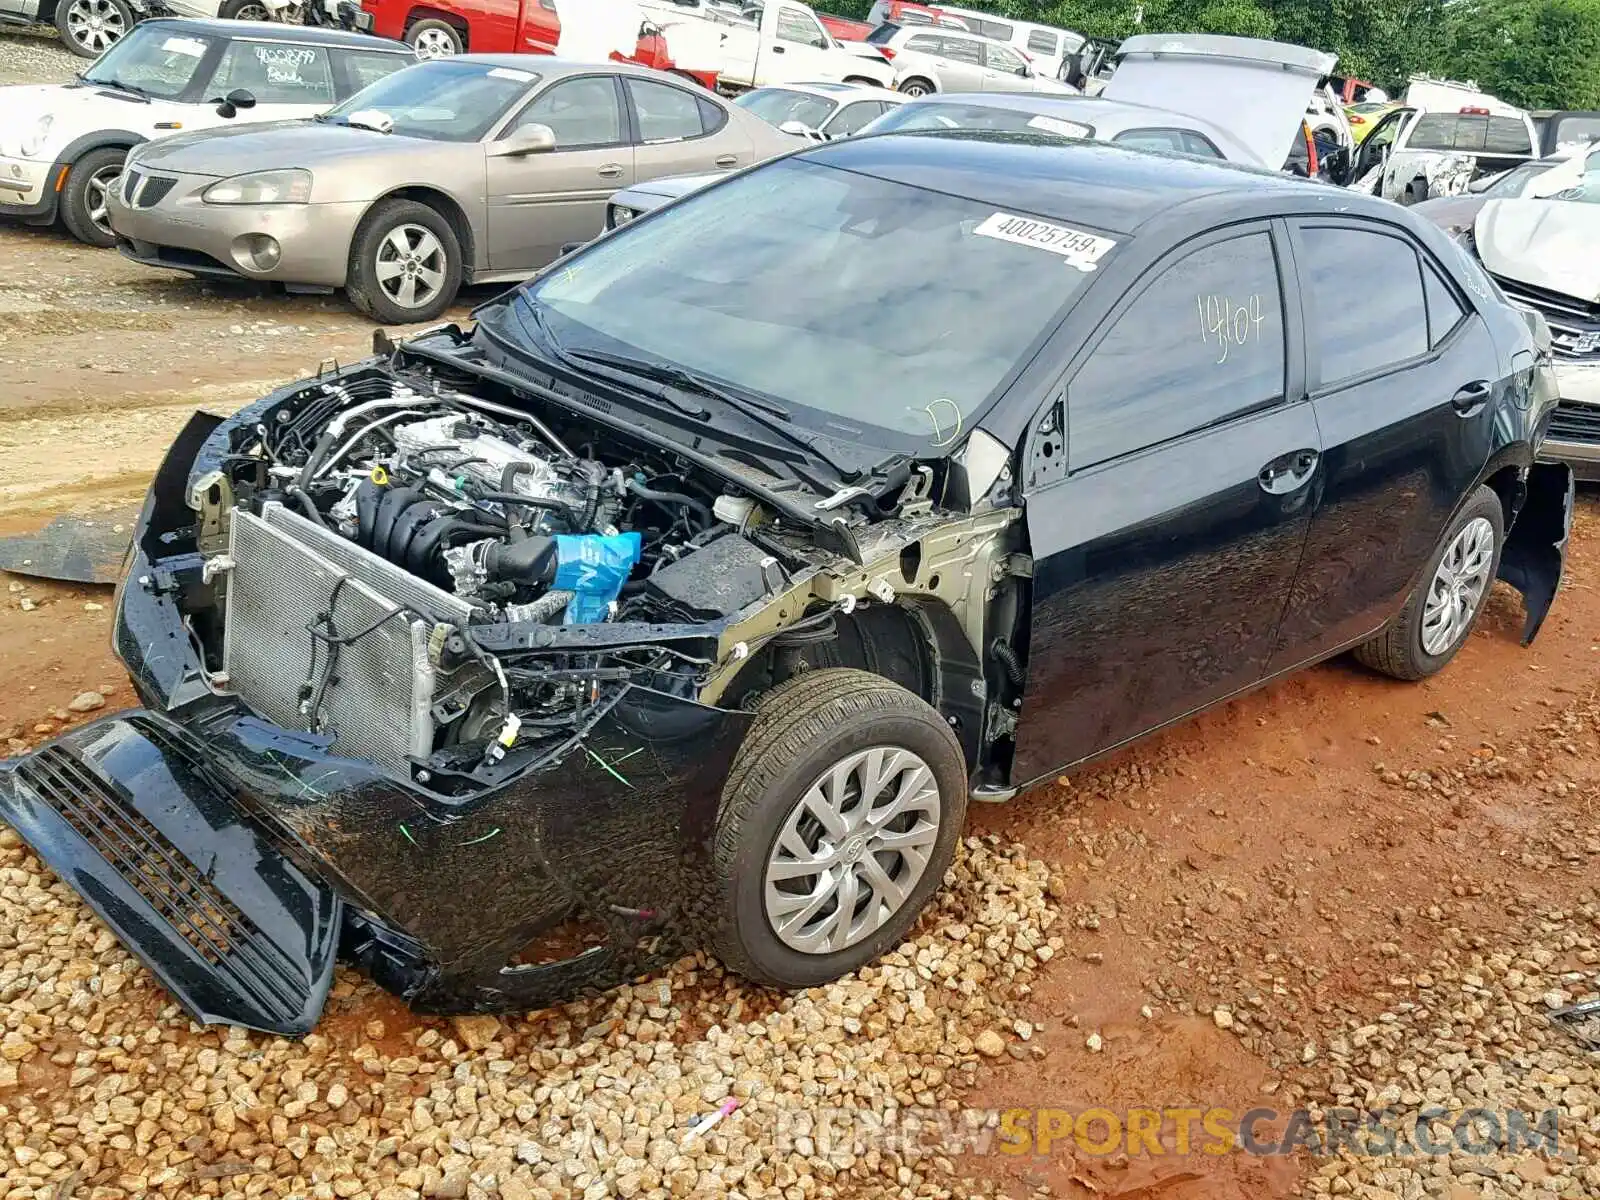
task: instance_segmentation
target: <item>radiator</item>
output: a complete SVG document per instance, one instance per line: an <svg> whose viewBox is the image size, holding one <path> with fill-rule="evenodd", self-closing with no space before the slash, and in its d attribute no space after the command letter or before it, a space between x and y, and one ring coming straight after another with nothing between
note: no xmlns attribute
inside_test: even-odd
<svg viewBox="0 0 1600 1200"><path fill-rule="evenodd" d="M224 667L234 691L262 717L286 728L307 730L306 691L321 679L330 648L307 630L331 609L338 633L346 635L377 625L369 635L339 649L320 707L321 729L334 737L333 752L404 770L408 758L425 758L433 749L435 730L433 708L439 681L427 655L428 639L437 622L465 625L472 607L279 505L268 504L260 518L238 508L231 514L230 555L233 561L227 589L223 651Z"/></svg>

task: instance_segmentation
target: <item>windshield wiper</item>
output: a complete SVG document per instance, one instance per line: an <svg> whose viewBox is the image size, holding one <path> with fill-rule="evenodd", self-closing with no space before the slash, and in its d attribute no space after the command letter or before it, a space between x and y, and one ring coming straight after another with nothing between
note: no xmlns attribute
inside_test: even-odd
<svg viewBox="0 0 1600 1200"><path fill-rule="evenodd" d="M150 95L146 90L115 78L103 80L89 80L83 76L79 77L91 86L108 88L126 93L134 96L146 103L150 103Z"/></svg>
<svg viewBox="0 0 1600 1200"><path fill-rule="evenodd" d="M527 300L526 308L549 352L563 365L581 374L595 374L584 366L585 361L607 365L603 359L597 359L590 353L568 351L551 329L540 305L532 300ZM709 411L700 405L690 403L663 390L646 392L651 398L660 400L679 412L698 420L703 420L710 416ZM611 383L620 382L607 373L600 376Z"/></svg>

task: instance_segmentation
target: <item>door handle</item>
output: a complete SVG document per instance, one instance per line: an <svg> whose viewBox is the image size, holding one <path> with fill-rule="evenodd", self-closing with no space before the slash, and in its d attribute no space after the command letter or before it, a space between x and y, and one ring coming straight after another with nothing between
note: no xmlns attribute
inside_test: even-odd
<svg viewBox="0 0 1600 1200"><path fill-rule="evenodd" d="M597 169L597 174L604 178L616 178L621 176L622 172L622 167L617 164L606 164Z"/></svg>
<svg viewBox="0 0 1600 1200"><path fill-rule="evenodd" d="M1264 465L1258 473L1258 482L1263 491L1275 495L1284 495L1294 492L1312 477L1320 460L1319 452L1309 449L1301 449L1279 457Z"/></svg>
<svg viewBox="0 0 1600 1200"><path fill-rule="evenodd" d="M785 53L785 48L781 46L772 46L772 52L776 54L781 54Z"/></svg>
<svg viewBox="0 0 1600 1200"><path fill-rule="evenodd" d="M1481 411L1486 404L1492 392L1491 382L1479 380L1462 387L1451 399L1452 406L1460 416L1472 416Z"/></svg>
<svg viewBox="0 0 1600 1200"><path fill-rule="evenodd" d="M718 168L727 169L737 166L739 161L737 155L731 154L727 154L717 158L714 163Z"/></svg>

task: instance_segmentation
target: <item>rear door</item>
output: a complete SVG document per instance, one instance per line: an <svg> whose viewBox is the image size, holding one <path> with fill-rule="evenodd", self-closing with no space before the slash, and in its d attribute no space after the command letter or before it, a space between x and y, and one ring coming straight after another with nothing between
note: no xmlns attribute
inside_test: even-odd
<svg viewBox="0 0 1600 1200"><path fill-rule="evenodd" d="M555 151L511 157L494 156L492 142L487 163L489 269L495 271L532 269L556 258L565 244L590 241L604 226L606 200L616 191L634 183L634 148L629 138L619 80L609 73L560 78L533 97L502 131L501 138L527 124L550 126L556 137Z"/></svg>
<svg viewBox="0 0 1600 1200"><path fill-rule="evenodd" d="M1102 751L1258 682L1264 675L1308 530L1320 442L1310 404L1303 397L1297 292L1280 281L1286 234L1261 222L1214 233L1177 249L1136 284L1069 369L1063 392L1050 399L1024 452L1027 528L1035 563L1028 674L1012 778L1021 783Z"/></svg>
<svg viewBox="0 0 1600 1200"><path fill-rule="evenodd" d="M987 85L987 67L981 42L958 36L926 35L926 38L914 38L907 46L911 49L918 49L921 42L931 43L935 57L933 65L938 74L941 91L959 93L984 91Z"/></svg>
<svg viewBox="0 0 1600 1200"><path fill-rule="evenodd" d="M1510 382L1499 378L1499 357L1486 324L1423 249L1394 227L1351 220L1299 220L1293 228L1296 261L1305 299L1308 386L1324 445L1319 502L1272 666L1273 671L1326 655L1374 631L1400 607L1455 510L1482 472L1495 446L1495 414L1509 401Z"/></svg>
<svg viewBox="0 0 1600 1200"><path fill-rule="evenodd" d="M717 103L686 88L662 81L628 77L622 78L634 142L634 180L638 182L673 175L731 171L751 164L755 158L754 143Z"/></svg>

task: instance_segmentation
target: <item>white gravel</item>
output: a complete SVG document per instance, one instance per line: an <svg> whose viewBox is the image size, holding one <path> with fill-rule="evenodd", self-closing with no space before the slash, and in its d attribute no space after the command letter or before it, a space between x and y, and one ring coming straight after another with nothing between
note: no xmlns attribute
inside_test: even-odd
<svg viewBox="0 0 1600 1200"><path fill-rule="evenodd" d="M0 84L65 82L87 67L90 61L72 54L63 48L53 27L39 26L23 27L0 25Z"/></svg>

